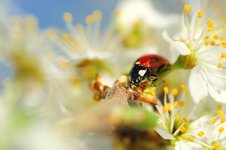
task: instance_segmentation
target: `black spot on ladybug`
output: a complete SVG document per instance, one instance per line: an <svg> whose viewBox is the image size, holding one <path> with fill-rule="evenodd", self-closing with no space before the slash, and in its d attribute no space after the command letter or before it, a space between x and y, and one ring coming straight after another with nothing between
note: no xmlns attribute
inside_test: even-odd
<svg viewBox="0 0 226 150"><path fill-rule="evenodd" d="M152 57L152 62L159 62L160 60L158 58L154 57L153 59Z"/></svg>

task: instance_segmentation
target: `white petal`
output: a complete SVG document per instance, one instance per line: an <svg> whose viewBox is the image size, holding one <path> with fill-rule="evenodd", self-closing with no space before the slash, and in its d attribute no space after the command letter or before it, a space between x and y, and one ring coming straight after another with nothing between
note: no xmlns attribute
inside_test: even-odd
<svg viewBox="0 0 226 150"><path fill-rule="evenodd" d="M204 127L206 123L210 120L209 118L211 117L208 116L203 116L194 121L190 124L189 128L194 129L200 129L200 127Z"/></svg>
<svg viewBox="0 0 226 150"><path fill-rule="evenodd" d="M165 30L162 34L163 38L169 43L171 48L173 52L177 51L180 55L188 55L190 54L190 50L188 48L183 42L175 41L174 41L171 39L166 31Z"/></svg>
<svg viewBox="0 0 226 150"><path fill-rule="evenodd" d="M180 141L182 142L177 142L175 146L175 150L202 150L203 148L199 145L193 142L186 142Z"/></svg>
<svg viewBox="0 0 226 150"><path fill-rule="evenodd" d="M199 119L193 121L189 126L187 133L188 134L195 135L201 131L205 132L205 134L209 135L209 133L212 129L213 128L212 124L209 124L209 121L211 117L209 116L205 116L198 118ZM204 137L200 137L200 139L206 138Z"/></svg>
<svg viewBox="0 0 226 150"><path fill-rule="evenodd" d="M183 43L178 41L174 41L173 46L172 44L172 48L173 48L177 51L178 51L180 55L189 55L190 53L190 51L187 46Z"/></svg>
<svg viewBox="0 0 226 150"><path fill-rule="evenodd" d="M179 56L180 55L179 52L173 50L172 46L173 44L173 40L171 39L166 31L164 31L163 33L162 31L162 36L165 41L168 42L169 46L170 44L170 50L169 48L170 52L170 53L171 54L166 56L169 61L171 64L175 63L175 62Z"/></svg>
<svg viewBox="0 0 226 150"><path fill-rule="evenodd" d="M158 128L155 128L156 132L163 138L169 140L174 140L175 139L171 134L170 135L168 131L160 127L156 127Z"/></svg>
<svg viewBox="0 0 226 150"><path fill-rule="evenodd" d="M200 67L199 65L197 66L193 69L192 69L189 80L189 88L191 96L193 99L195 103L197 103L208 95L207 85L205 81L204 80L203 76L202 76Z"/></svg>
<svg viewBox="0 0 226 150"><path fill-rule="evenodd" d="M220 47L211 47L209 48L203 48L198 51L197 56L197 57L203 59L201 60L210 61L216 61L214 62L218 63L217 60L221 54L221 53L226 51L226 50Z"/></svg>
<svg viewBox="0 0 226 150"><path fill-rule="evenodd" d="M220 56L222 52L225 52L225 50L218 47L212 47L214 48L203 49L199 52L197 57L200 58L201 62L203 66L203 70L205 70L205 72L208 82L215 86L219 86L217 87L220 88L226 89L226 71L224 67L222 68L217 68L218 61L217 60Z"/></svg>
<svg viewBox="0 0 226 150"><path fill-rule="evenodd" d="M226 103L226 89L220 89L216 87L212 86L214 85L209 85L208 88L210 96L213 97L214 100L218 102L225 103Z"/></svg>
<svg viewBox="0 0 226 150"><path fill-rule="evenodd" d="M206 69L208 70L204 72L206 72L206 76L209 83L219 88L220 89L226 89L226 70L224 70L220 69L215 66L210 66Z"/></svg>
<svg viewBox="0 0 226 150"><path fill-rule="evenodd" d="M174 42L173 41L169 36L167 32L168 31L163 31L162 34L163 39L168 42L170 43Z"/></svg>
<svg viewBox="0 0 226 150"><path fill-rule="evenodd" d="M171 53L169 57L168 55L168 60L173 64L177 59L179 56L180 55L189 55L190 53L189 49L187 47L184 43L176 41L174 41L171 39L166 31L165 31L163 32L162 33L163 39L168 42L170 46L170 49Z"/></svg>

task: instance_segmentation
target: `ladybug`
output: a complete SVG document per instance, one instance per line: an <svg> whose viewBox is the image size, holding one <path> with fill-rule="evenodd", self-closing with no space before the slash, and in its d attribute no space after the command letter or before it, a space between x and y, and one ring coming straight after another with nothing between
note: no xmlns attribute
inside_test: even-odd
<svg viewBox="0 0 226 150"><path fill-rule="evenodd" d="M129 85L131 88L138 87L141 83L145 81L150 81L148 82L152 83L157 80L158 80L158 76L169 69L171 65L168 60L158 55L152 54L148 55L145 55L137 59L134 64L130 72L129 77Z"/></svg>

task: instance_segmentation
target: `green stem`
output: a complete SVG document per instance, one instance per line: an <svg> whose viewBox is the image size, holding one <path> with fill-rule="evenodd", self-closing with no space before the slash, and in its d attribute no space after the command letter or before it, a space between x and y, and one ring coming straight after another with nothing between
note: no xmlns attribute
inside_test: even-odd
<svg viewBox="0 0 226 150"><path fill-rule="evenodd" d="M154 82L155 85L159 85L166 76L172 72L179 69L183 69L184 67L184 65L182 61L181 62L181 57L179 57L174 64L170 66L168 70L165 71L160 74L159 75L158 80Z"/></svg>

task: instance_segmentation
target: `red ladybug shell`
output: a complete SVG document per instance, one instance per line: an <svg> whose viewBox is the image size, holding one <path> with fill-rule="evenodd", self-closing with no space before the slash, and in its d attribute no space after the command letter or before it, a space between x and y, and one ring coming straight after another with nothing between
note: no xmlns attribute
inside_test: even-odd
<svg viewBox="0 0 226 150"><path fill-rule="evenodd" d="M151 69L156 68L157 68L163 65L170 64L169 61L162 57L158 55L152 54L148 55L145 55L141 57L137 60L135 64L139 64L145 67L147 67Z"/></svg>

